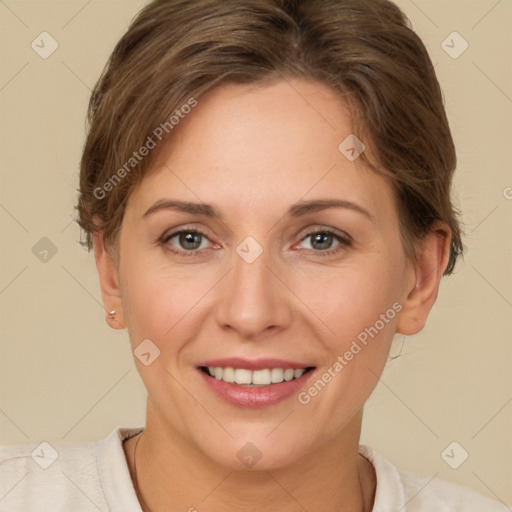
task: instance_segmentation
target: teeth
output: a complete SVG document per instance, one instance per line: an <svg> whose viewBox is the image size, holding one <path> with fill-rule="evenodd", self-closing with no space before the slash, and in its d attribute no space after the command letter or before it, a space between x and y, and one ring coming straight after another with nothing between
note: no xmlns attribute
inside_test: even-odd
<svg viewBox="0 0 512 512"><path fill-rule="evenodd" d="M299 378L305 373L306 368L297 369L285 368L287 369L280 368L264 369L252 371L247 369L236 369L229 367L224 368L220 367L208 367L208 374L218 380L222 380L229 383L235 383L239 385L252 386L264 386L288 381Z"/></svg>
<svg viewBox="0 0 512 512"><path fill-rule="evenodd" d="M252 384L261 385L267 385L271 384L270 374L270 370L268 369L262 369L264 370L260 370L254 371L252 373Z"/></svg>
<svg viewBox="0 0 512 512"><path fill-rule="evenodd" d="M236 369L234 370L235 382L237 384L251 384L251 381L252 373L250 370L242 369ZM223 369L221 368L217 368L214 370L220 370L222 375Z"/></svg>
<svg viewBox="0 0 512 512"><path fill-rule="evenodd" d="M224 368L223 372L222 373L222 379L226 382L231 383L235 382L235 372L233 368Z"/></svg>
<svg viewBox="0 0 512 512"><path fill-rule="evenodd" d="M283 381L284 370L280 368L273 368L271 371L271 382L274 383L279 383Z"/></svg>
<svg viewBox="0 0 512 512"><path fill-rule="evenodd" d="M286 369L284 372L284 380L287 381L292 380L294 377L294 370L292 369Z"/></svg>

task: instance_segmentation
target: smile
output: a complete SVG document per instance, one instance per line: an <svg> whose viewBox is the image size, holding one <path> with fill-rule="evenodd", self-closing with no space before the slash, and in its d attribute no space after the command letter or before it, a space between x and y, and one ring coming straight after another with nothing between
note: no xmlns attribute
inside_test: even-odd
<svg viewBox="0 0 512 512"><path fill-rule="evenodd" d="M208 393L212 393L224 402L236 407L260 409L278 403L294 396L305 386L307 381L315 374L316 367L305 364L303 362L268 358L255 360L234 357L204 361L197 365L198 373L205 385Z"/></svg>
<svg viewBox="0 0 512 512"><path fill-rule="evenodd" d="M212 366L200 368L201 370L217 380L221 380L225 382L248 387L258 387L267 386L297 379L303 376L304 373L313 369L312 367L292 369L294 368L270 368L254 370L239 368Z"/></svg>

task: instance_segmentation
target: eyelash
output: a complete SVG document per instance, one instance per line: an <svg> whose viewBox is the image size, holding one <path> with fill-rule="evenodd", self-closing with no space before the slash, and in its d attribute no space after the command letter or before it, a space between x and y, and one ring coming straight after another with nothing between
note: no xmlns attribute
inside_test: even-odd
<svg viewBox="0 0 512 512"><path fill-rule="evenodd" d="M169 234L165 234L160 238L159 243L167 250L177 255L187 257L197 257L201 256L203 252L207 251L211 248L199 250L189 250L191 251L169 249L168 245L168 241L176 236L184 233L198 235L202 236L211 242L211 241L205 233L197 229L180 229ZM339 243L334 249L322 250L309 249L322 256L328 256L339 252L345 248L352 246L352 240L348 235L344 236L328 229L322 230L310 231L301 238L300 242L301 242L314 235L321 234L331 236L333 236Z"/></svg>

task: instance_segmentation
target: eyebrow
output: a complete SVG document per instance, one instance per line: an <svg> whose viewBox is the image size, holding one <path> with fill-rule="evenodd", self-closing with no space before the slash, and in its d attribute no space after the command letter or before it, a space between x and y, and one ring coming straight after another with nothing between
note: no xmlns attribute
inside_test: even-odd
<svg viewBox="0 0 512 512"><path fill-rule="evenodd" d="M318 199L320 200L301 201L291 206L285 215L289 217L298 217L330 208L345 208L359 213L365 216L370 220L374 220L373 216L365 209L356 203L347 200L337 199ZM143 218L162 210L173 210L191 214L203 215L212 218L222 220L223 218L219 210L212 204L200 202L190 202L168 199L161 199L154 204L143 214Z"/></svg>

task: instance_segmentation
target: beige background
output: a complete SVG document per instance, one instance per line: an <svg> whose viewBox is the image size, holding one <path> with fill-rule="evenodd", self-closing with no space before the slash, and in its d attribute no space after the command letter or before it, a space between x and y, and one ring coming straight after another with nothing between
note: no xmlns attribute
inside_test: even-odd
<svg viewBox="0 0 512 512"><path fill-rule="evenodd" d="M143 424L145 393L132 361L126 332L111 331L105 324L93 256L78 246L79 230L73 220L80 153L84 138L84 117L89 93L113 46L143 2L125 1L0 1L1 45L0 97L1 118L1 166L0 219L2 250L0 285L1 320L0 355L0 444L91 440L106 436L115 426ZM496 499L512 503L512 273L511 269L512 197L511 149L512 137L512 76L511 65L512 1L449 1L399 0L431 52L444 92L460 160L454 193L465 218L467 255L453 276L444 279L440 295L425 331L405 340L401 357L390 363L367 405L362 440L404 468L462 483ZM42 59L31 47L31 43L42 32L47 30L60 46L48 59ZM469 453L469 458L457 469L449 468L440 454L453 440ZM455 60L441 48L441 42L455 30L469 43L469 48ZM51 240L58 252L43 263L31 250L43 236ZM455 448L454 457L460 458L461 448Z"/></svg>

